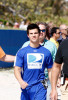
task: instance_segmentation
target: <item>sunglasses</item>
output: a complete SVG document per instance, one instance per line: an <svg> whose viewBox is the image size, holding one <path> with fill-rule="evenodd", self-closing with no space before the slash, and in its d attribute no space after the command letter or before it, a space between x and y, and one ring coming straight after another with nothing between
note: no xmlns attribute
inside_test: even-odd
<svg viewBox="0 0 68 100"><path fill-rule="evenodd" d="M61 32L56 33L59 34L61 34Z"/></svg>
<svg viewBox="0 0 68 100"><path fill-rule="evenodd" d="M47 30L44 29L39 31L42 32L40 31L44 32Z"/></svg>

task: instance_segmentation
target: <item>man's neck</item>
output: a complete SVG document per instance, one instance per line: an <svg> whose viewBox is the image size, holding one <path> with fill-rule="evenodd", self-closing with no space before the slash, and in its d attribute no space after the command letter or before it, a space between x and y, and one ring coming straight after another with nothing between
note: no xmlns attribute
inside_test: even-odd
<svg viewBox="0 0 68 100"><path fill-rule="evenodd" d="M55 37L51 37L56 41L57 41L57 38Z"/></svg>
<svg viewBox="0 0 68 100"><path fill-rule="evenodd" d="M34 43L30 42L30 46L34 48L35 48L39 47L39 41L38 43Z"/></svg>

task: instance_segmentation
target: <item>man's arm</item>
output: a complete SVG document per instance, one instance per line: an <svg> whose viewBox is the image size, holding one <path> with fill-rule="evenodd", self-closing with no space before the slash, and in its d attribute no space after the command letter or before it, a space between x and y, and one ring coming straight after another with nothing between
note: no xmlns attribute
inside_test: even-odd
<svg viewBox="0 0 68 100"><path fill-rule="evenodd" d="M9 55L5 54L5 53L1 47L0 45L0 60L6 62L14 62L15 58L15 56L11 55Z"/></svg>
<svg viewBox="0 0 68 100"><path fill-rule="evenodd" d="M15 58L15 56L5 54L2 58L0 58L1 61L8 62L14 62Z"/></svg>
<svg viewBox="0 0 68 100"><path fill-rule="evenodd" d="M61 64L55 63L54 63L52 68L51 79L51 85L52 89L51 94L51 99L53 100L57 100L57 90L56 89L58 77L61 70Z"/></svg>
<svg viewBox="0 0 68 100"><path fill-rule="evenodd" d="M14 68L14 72L15 76L19 83L22 89L25 89L28 85L21 77L21 67L15 66Z"/></svg>

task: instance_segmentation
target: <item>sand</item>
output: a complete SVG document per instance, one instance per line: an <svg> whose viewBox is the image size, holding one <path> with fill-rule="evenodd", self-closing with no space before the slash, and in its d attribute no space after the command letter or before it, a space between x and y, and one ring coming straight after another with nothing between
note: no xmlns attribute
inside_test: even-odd
<svg viewBox="0 0 68 100"><path fill-rule="evenodd" d="M14 75L14 71L13 68L11 69L0 69L0 100L20 100L20 95L21 91L20 90L20 86Z"/></svg>

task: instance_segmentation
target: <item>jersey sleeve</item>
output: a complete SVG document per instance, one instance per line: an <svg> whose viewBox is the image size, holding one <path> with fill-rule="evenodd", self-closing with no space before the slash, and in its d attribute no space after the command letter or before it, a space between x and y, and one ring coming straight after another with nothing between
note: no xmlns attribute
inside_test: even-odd
<svg viewBox="0 0 68 100"><path fill-rule="evenodd" d="M52 68L53 62L53 60L50 52L48 56L47 57L47 61L46 59L47 64L46 65L47 69Z"/></svg>
<svg viewBox="0 0 68 100"><path fill-rule="evenodd" d="M62 64L63 60L62 53L62 45L60 45L57 51L56 57L55 58L55 62L59 64Z"/></svg>
<svg viewBox="0 0 68 100"><path fill-rule="evenodd" d="M4 57L5 55L5 53L1 47L0 45L0 58Z"/></svg>
<svg viewBox="0 0 68 100"><path fill-rule="evenodd" d="M18 51L17 55L16 53L15 63L14 61L14 66L22 67L23 65L23 57L20 51Z"/></svg>

